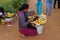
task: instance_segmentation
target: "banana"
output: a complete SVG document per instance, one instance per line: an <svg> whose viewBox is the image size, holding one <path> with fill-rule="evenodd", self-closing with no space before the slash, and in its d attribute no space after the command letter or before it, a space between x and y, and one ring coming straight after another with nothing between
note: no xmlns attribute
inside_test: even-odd
<svg viewBox="0 0 60 40"><path fill-rule="evenodd" d="M14 16L14 13L9 13L5 16L10 17Z"/></svg>
<svg viewBox="0 0 60 40"><path fill-rule="evenodd" d="M45 21L41 21L41 24L46 24L47 20L43 20Z"/></svg>
<svg viewBox="0 0 60 40"><path fill-rule="evenodd" d="M33 22L37 25L40 25L41 23L41 21L39 17L36 21Z"/></svg>

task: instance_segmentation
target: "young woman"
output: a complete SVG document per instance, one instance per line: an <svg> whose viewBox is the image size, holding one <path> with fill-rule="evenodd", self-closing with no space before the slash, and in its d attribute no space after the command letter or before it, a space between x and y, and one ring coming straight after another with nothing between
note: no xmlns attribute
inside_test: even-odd
<svg viewBox="0 0 60 40"><path fill-rule="evenodd" d="M23 4L20 11L18 23L19 23L19 32L20 32L22 37L24 36L22 35L27 36L37 35L37 32L34 26L34 25L31 24L32 20L28 20L28 14L27 16L28 12L27 14L29 6L28 4ZM32 27L28 27L29 23L31 25L29 26L33 26Z"/></svg>
<svg viewBox="0 0 60 40"><path fill-rule="evenodd" d="M54 0L46 0L46 15L48 12L48 15L51 15L52 7L53 9Z"/></svg>

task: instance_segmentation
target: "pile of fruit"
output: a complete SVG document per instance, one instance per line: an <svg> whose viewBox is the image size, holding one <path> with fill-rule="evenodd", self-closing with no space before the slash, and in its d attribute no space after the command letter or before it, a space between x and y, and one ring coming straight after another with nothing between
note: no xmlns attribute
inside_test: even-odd
<svg viewBox="0 0 60 40"><path fill-rule="evenodd" d="M9 18L14 16L14 13L9 13L9 11L6 15L6 17L8 17Z"/></svg>
<svg viewBox="0 0 60 40"><path fill-rule="evenodd" d="M40 15L38 19L33 22L34 24L38 25L42 25L46 24L47 20L47 19L46 15L42 14L43 15Z"/></svg>

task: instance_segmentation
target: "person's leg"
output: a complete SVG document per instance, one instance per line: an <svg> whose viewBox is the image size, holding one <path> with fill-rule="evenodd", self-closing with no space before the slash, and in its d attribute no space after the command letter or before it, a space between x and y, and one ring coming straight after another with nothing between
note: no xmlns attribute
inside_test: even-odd
<svg viewBox="0 0 60 40"><path fill-rule="evenodd" d="M46 15L48 12L48 7L46 5Z"/></svg>
<svg viewBox="0 0 60 40"><path fill-rule="evenodd" d="M56 0L54 0L54 7L55 9L56 1Z"/></svg>
<svg viewBox="0 0 60 40"><path fill-rule="evenodd" d="M46 14L47 14L49 10L48 11L49 7L49 2L46 0Z"/></svg>
<svg viewBox="0 0 60 40"><path fill-rule="evenodd" d="M42 13L42 2L39 2L39 15L43 14Z"/></svg>
<svg viewBox="0 0 60 40"><path fill-rule="evenodd" d="M58 8L60 8L60 0L58 0Z"/></svg>
<svg viewBox="0 0 60 40"><path fill-rule="evenodd" d="M54 0L52 0L52 3L50 3L49 11L49 15L51 15L52 10L54 2Z"/></svg>
<svg viewBox="0 0 60 40"><path fill-rule="evenodd" d="M27 28L28 29L23 30L19 30L20 33L25 35L26 36L32 36L37 35L37 31L36 30Z"/></svg>
<svg viewBox="0 0 60 40"><path fill-rule="evenodd" d="M37 1L36 6L36 13L39 14L39 3Z"/></svg>
<svg viewBox="0 0 60 40"><path fill-rule="evenodd" d="M48 15L51 15L52 10L52 6L50 6Z"/></svg>

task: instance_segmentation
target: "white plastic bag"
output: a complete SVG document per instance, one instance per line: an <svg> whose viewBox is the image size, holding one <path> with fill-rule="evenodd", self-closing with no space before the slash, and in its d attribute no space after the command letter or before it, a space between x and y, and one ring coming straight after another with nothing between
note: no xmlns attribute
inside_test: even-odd
<svg viewBox="0 0 60 40"><path fill-rule="evenodd" d="M43 25L37 26L36 24L37 32L38 34L42 34L43 32L43 28L44 26Z"/></svg>

